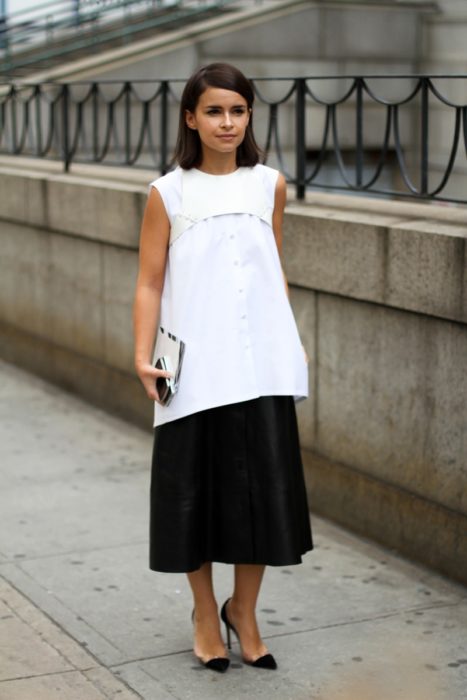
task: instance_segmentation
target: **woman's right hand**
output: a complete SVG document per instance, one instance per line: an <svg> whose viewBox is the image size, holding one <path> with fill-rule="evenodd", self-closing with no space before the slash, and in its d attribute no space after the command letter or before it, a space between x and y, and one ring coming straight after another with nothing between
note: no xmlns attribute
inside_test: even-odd
<svg viewBox="0 0 467 700"><path fill-rule="evenodd" d="M143 385L147 395L151 399L160 402L158 393L156 387L156 381L158 377L172 377L174 376L172 372L155 368L151 363L143 363L136 366L136 372Z"/></svg>

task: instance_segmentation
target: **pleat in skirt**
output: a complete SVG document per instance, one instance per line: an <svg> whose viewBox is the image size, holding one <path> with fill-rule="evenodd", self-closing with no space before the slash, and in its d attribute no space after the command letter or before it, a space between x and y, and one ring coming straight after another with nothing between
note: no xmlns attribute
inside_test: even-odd
<svg viewBox="0 0 467 700"><path fill-rule="evenodd" d="M205 562L241 563L281 566L301 563L303 554L313 548L309 511L302 464L294 399L290 396L264 396L251 400L207 409L156 427L154 431L150 495L150 569L165 572L188 572L196 570Z"/></svg>

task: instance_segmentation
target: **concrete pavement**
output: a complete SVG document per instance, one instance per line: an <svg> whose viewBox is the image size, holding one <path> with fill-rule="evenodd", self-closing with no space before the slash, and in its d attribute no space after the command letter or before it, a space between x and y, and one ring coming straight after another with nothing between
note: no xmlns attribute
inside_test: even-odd
<svg viewBox="0 0 467 700"><path fill-rule="evenodd" d="M316 549L305 556L302 566L267 569L259 603L259 618L263 635L280 666L276 673L243 666L234 643L231 668L222 676L203 669L191 654L190 595L185 575L153 574L147 566L148 490L152 435L107 414L13 366L0 361L0 700L89 700L141 698L155 700L266 698L277 700L467 700L467 589L312 515ZM214 573L220 603L230 594L232 567L216 564Z"/></svg>

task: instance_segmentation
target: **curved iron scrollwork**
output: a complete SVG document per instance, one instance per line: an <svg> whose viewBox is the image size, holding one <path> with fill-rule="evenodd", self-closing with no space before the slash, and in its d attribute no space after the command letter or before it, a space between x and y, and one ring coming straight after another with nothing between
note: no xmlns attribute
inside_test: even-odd
<svg viewBox="0 0 467 700"><path fill-rule="evenodd" d="M467 76L392 76L370 75L252 79L260 121L255 117L263 152L263 162L272 162L284 172L288 182L296 187L297 198L303 199L307 189L328 189L467 204L467 188L461 184L467 179ZM156 169L165 174L171 166L171 155L177 127L181 80L142 81L63 82L46 82L37 84L13 83L0 85L0 153L63 160L65 171L74 163L95 163ZM398 99L381 96L370 84L374 80L388 87L402 89L407 79L411 84L408 93ZM465 101L449 99L435 83L441 79L465 96ZM273 98L266 96L271 86L282 94ZM334 93L331 98L318 94L323 88Z"/></svg>

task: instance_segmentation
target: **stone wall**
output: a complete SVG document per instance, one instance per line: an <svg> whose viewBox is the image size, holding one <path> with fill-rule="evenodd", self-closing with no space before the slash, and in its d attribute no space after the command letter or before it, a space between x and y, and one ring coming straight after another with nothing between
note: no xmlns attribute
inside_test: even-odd
<svg viewBox="0 0 467 700"><path fill-rule="evenodd" d="M291 290L291 301L309 358L310 398L297 406L312 512L321 513L458 579L467 581L466 535L467 531L467 303L466 266L467 210L339 196L312 194L302 206L291 201L287 209L284 234L284 264ZM152 409L133 371L131 311L136 278L139 229L146 199L146 184L156 175L127 171L110 181L108 171L77 166L66 176L48 163L49 172L9 167L0 165L0 355L25 367L90 400L150 429Z"/></svg>

